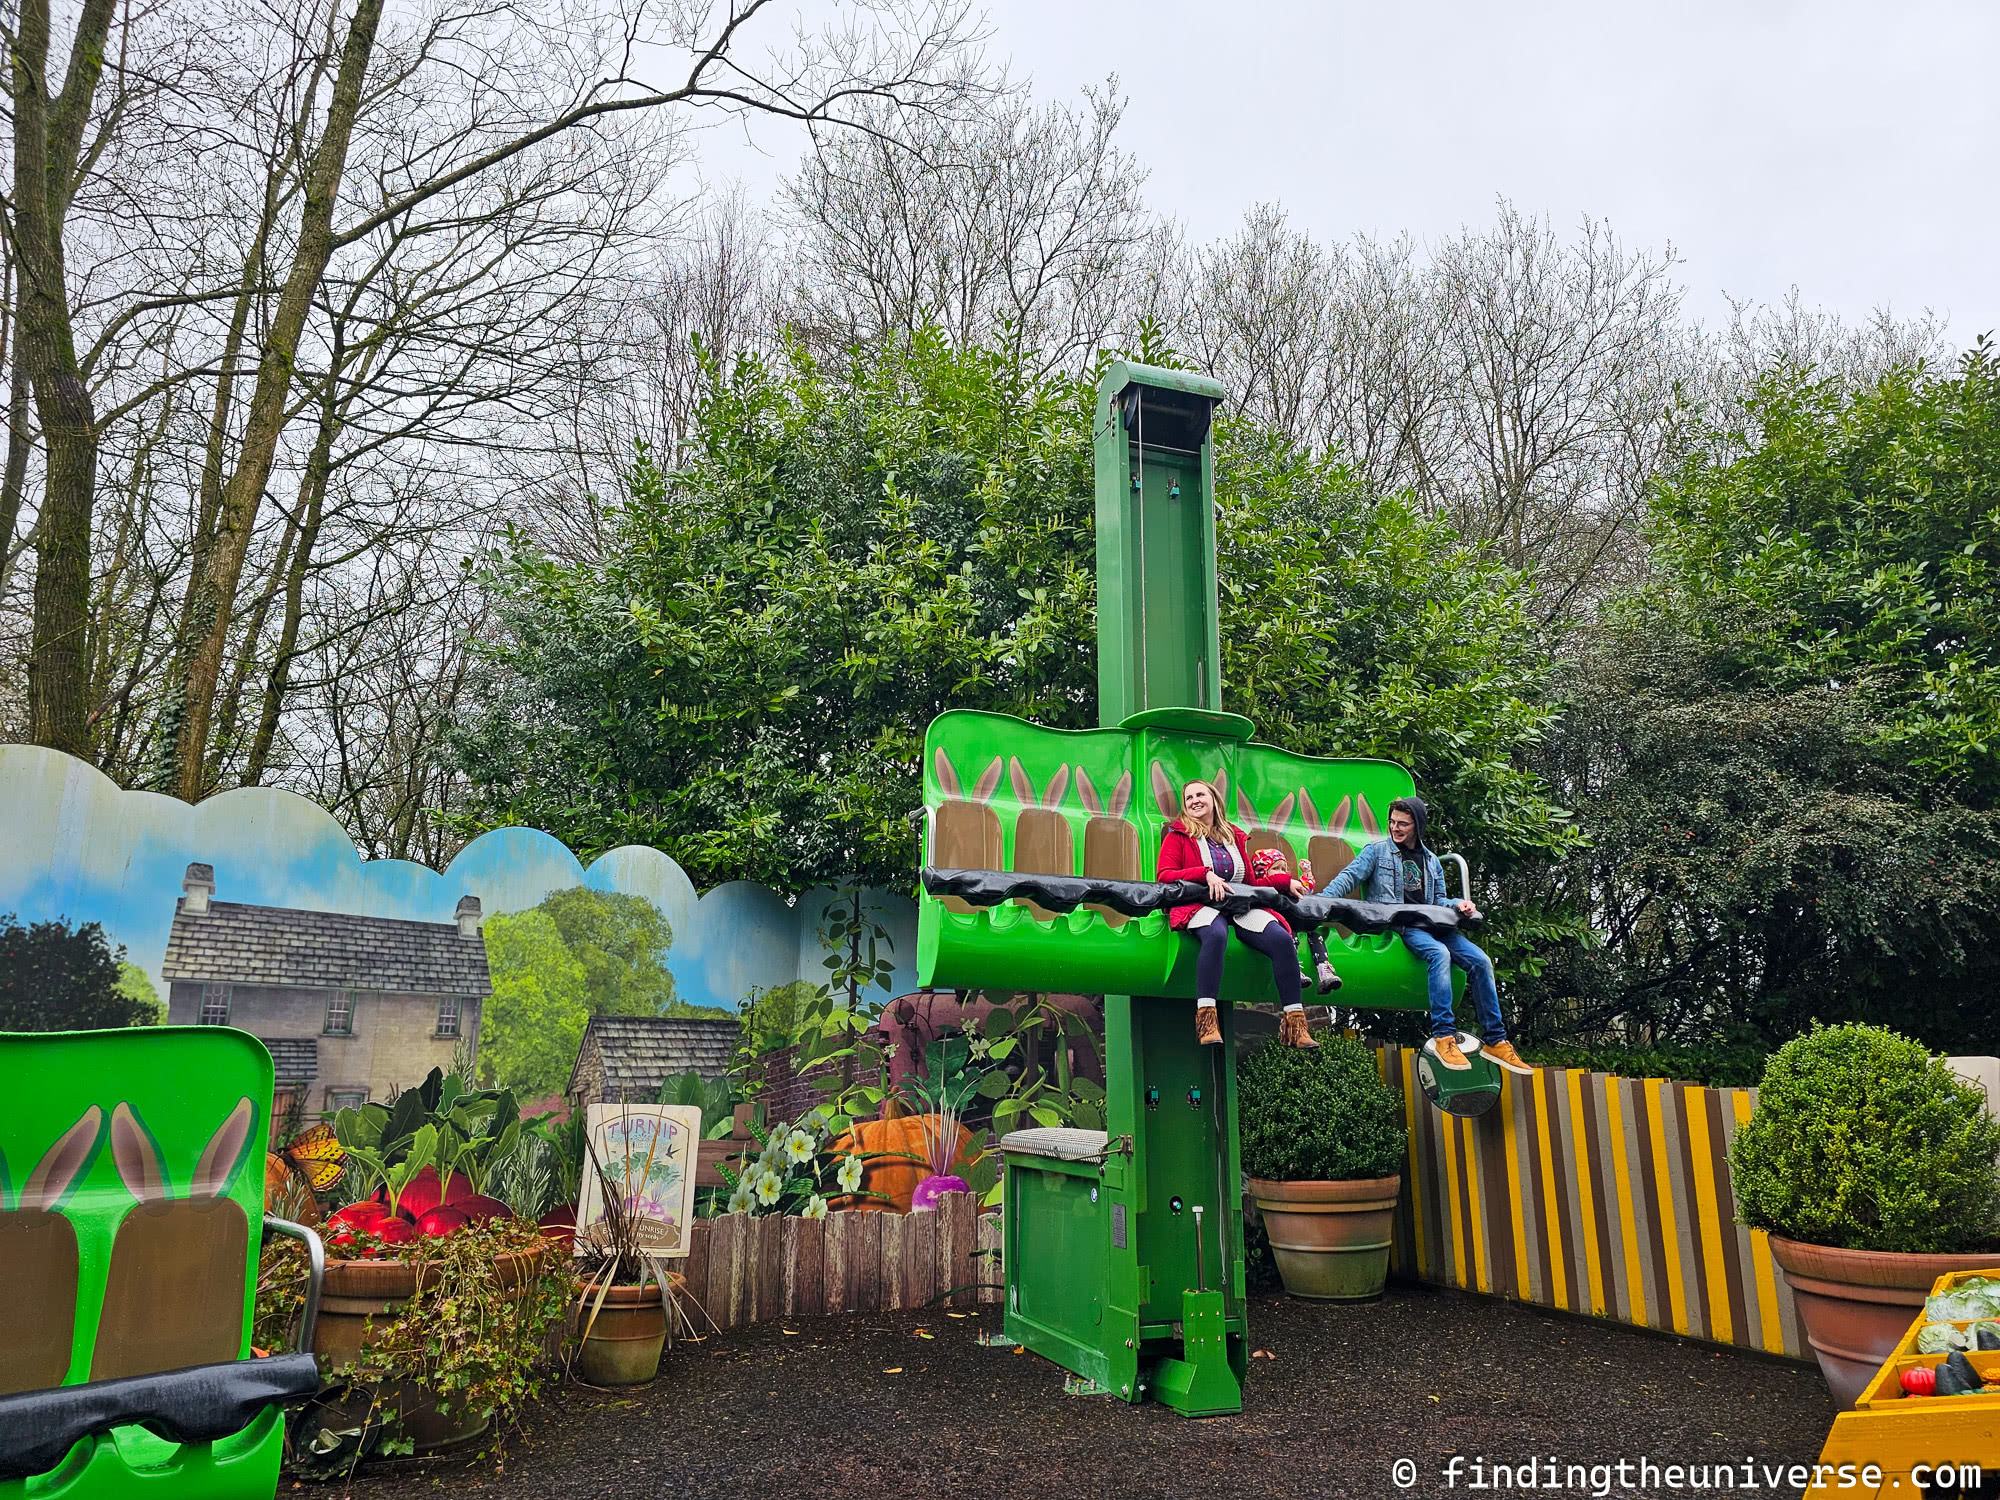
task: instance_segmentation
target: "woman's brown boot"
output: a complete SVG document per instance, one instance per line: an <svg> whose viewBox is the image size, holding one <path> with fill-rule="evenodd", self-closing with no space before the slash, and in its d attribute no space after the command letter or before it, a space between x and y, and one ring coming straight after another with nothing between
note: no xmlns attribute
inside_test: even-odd
<svg viewBox="0 0 2000 1500"><path fill-rule="evenodd" d="M1198 1045L1220 1045L1223 1039L1216 1005L1198 1005L1196 1013L1196 1033Z"/></svg>
<svg viewBox="0 0 2000 1500"><path fill-rule="evenodd" d="M1307 1049L1317 1049L1320 1045L1310 1034L1305 1013L1301 1010L1287 1010L1282 1013L1279 1039L1282 1045Z"/></svg>

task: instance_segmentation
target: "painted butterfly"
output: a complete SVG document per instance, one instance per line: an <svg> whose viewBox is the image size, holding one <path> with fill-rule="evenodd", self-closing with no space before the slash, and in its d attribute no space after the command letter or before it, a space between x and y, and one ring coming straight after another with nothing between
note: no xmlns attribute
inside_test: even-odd
<svg viewBox="0 0 2000 1500"><path fill-rule="evenodd" d="M299 1134L280 1152L273 1154L281 1157L306 1183L317 1194L330 1190L344 1175L346 1153L331 1124L322 1122Z"/></svg>

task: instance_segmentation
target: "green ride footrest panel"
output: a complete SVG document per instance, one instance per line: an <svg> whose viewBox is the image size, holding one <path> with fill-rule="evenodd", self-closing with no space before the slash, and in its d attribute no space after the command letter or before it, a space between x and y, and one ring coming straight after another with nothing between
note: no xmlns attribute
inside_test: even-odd
<svg viewBox="0 0 2000 1500"><path fill-rule="evenodd" d="M1308 859L1321 887L1383 828L1390 802L1415 790L1409 772L1386 760L1314 758L1247 741L1249 723L1232 715L1154 709L1116 728L1064 732L977 710L947 712L931 722L924 748L924 864L939 870L995 872L1150 883L1165 826L1179 815L1179 788L1193 778L1216 784L1232 821L1245 829L1250 848L1278 847L1296 870ZM994 906L977 905L959 894L919 890L918 972L924 986L1194 997L1195 944L1169 928L1164 910L1135 915L1109 900L1090 900L1066 912L1025 893ZM1324 935L1344 982L1338 1004L1378 1008L1425 1009L1425 970L1392 933L1358 934L1344 925ZM1276 998L1267 961L1239 944L1230 944L1221 999L1269 1002Z"/></svg>

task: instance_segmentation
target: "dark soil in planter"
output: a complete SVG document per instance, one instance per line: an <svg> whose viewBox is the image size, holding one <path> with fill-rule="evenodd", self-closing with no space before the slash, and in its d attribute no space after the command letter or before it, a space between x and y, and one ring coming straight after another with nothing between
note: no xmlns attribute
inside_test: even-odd
<svg viewBox="0 0 2000 1500"><path fill-rule="evenodd" d="M999 1328L997 1306L964 1318L906 1313L784 1320L673 1347L654 1385L616 1393L560 1388L528 1415L497 1472L493 1460L380 1466L352 1484L357 1500L413 1500L442 1493L510 1500L620 1500L639 1495L826 1500L847 1496L1041 1495L1083 1497L1366 1497L1392 1497L1391 1462L1408 1456L1419 1466L1413 1496L1447 1496L1443 1465L1453 1453L1492 1464L1548 1463L1812 1464L1836 1412L1815 1369L1478 1298L1394 1285L1382 1302L1308 1304L1265 1293L1251 1299L1254 1358L1242 1416L1188 1421L1162 1408L1064 1394L1062 1370L1036 1357L978 1344L980 1328ZM1734 1480L1723 1490L1616 1482L1620 1500L1739 1492ZM1759 1479L1757 1493L1798 1494L1799 1485ZM1505 1483L1476 1494L1517 1494Z"/></svg>

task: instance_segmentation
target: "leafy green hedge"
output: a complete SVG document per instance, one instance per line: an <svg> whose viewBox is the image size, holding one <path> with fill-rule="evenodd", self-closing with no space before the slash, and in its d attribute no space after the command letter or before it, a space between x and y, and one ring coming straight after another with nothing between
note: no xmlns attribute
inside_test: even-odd
<svg viewBox="0 0 2000 1500"><path fill-rule="evenodd" d="M1737 1133L1729 1156L1742 1222L1804 1242L1860 1250L1945 1253L2000 1247L2000 1125L1989 1112L1984 1092L1962 1081L1920 1044L1881 1028L1850 1024L1816 1029L1784 1045L1768 1061L1753 1118Z"/></svg>
<svg viewBox="0 0 2000 1500"><path fill-rule="evenodd" d="M1317 1050L1286 1047L1273 1040L1246 1057L1238 1069L1238 1105L1242 1171L1246 1176L1275 1180L1345 1180L1387 1176L1400 1170L1406 1150L1399 1095L1380 1081L1372 1051L1355 1039L1325 1034Z"/></svg>

